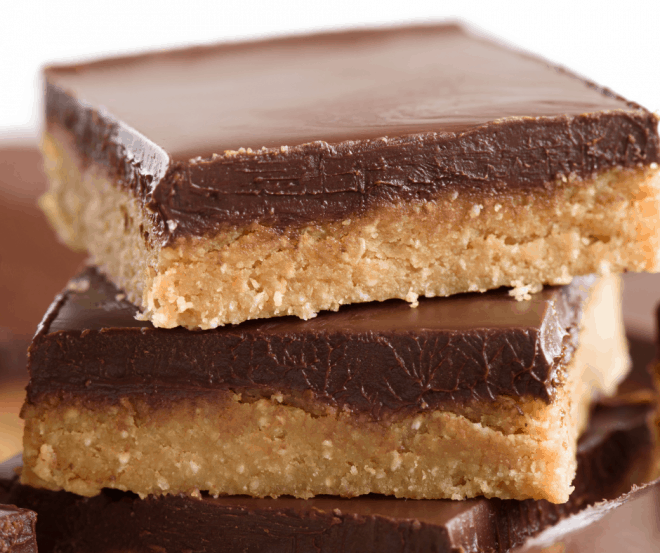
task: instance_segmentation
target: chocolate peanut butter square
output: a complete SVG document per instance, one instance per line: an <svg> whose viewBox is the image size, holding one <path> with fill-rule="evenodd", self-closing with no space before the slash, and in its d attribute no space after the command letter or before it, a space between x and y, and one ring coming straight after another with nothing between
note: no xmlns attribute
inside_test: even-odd
<svg viewBox="0 0 660 553"><path fill-rule="evenodd" d="M211 328L250 319L292 315L307 319L345 304L401 298L415 305L419 296L431 297L510 286L519 298L544 285L568 284L574 276L597 273L659 270L660 148L657 116L603 88L537 58L479 36L455 24L330 33L187 49L47 69L43 152L52 187L41 203L64 241L91 254L94 263L140 307L143 316L159 327Z"/></svg>
<svg viewBox="0 0 660 553"><path fill-rule="evenodd" d="M30 380L26 404L23 483L90 496L107 486L140 494L242 494L260 497L288 495L303 498L324 494L348 497L377 493L400 497L461 499L478 496L566 502L572 489L578 436L587 422L591 401L596 394L611 394L628 370L628 358L621 320L618 277L578 277L569 285L547 288L521 303L504 290L421 299L416 310L400 300L346 306L308 321L287 317L247 322L209 330L161 329L135 318L138 309L93 267L74 279L49 309L29 349Z"/></svg>

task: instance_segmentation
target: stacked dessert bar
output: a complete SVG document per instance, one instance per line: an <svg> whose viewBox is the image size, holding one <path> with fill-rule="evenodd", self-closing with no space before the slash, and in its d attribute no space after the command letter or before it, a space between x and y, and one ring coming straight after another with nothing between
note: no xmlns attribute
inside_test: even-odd
<svg viewBox="0 0 660 553"><path fill-rule="evenodd" d="M629 368L620 310L619 272L660 269L660 142L656 115L574 75L451 25L326 34L168 52L47 70L44 157L52 187L41 202L63 241L90 254L91 266L74 278L49 309L30 348L22 486L100 498L107 488L138 494L121 500L126 509L167 517L198 508L209 527L223 527L238 551L263 543L263 533L303 545L312 523L352 547L365 549L365 513L417 521L393 539L405 551L423 526L434 526L452 548L493 538L494 528L467 524L481 516L508 525L519 509L550 509L551 517L513 530L507 548L587 504L621 492L641 438L598 478L575 479L579 437L588 426L594 434L582 448L597 465L608 434L590 414L595 398L612 395ZM185 549L186 526L177 526L177 542L149 542L149 547ZM640 405L622 400L610 415L626 427L624 412ZM124 548L143 548L156 532L146 522L141 542L122 543ZM512 500L503 512L494 500L465 500L480 497ZM648 435L648 404L637 419ZM371 525L374 544L381 527Z"/></svg>

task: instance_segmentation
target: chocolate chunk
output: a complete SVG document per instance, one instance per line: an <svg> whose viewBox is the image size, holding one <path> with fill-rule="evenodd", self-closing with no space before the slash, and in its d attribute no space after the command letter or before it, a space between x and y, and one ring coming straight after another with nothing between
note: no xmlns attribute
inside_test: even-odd
<svg viewBox="0 0 660 553"><path fill-rule="evenodd" d="M576 524L558 525L561 521L595 503L606 500L581 515L582 526L594 521L624 502L634 500L660 485L660 480L622 497L633 484L641 484L648 473L654 444L649 422L654 407L652 403L623 401L602 406L596 410L578 449L578 467L574 491L567 503L558 505L543 501L522 501L479 498L465 501L396 499L382 496L368 496L349 499L322 497L306 500L288 498L259 499L237 496L192 498L172 495L140 499L134 494L109 490L91 498L83 498L70 493L41 490L14 483L8 496L16 504L34 509L40 514L37 528L40 550L84 553L122 550L141 551L209 551L356 552L467 551L504 552L522 544L530 537L552 528L572 528ZM0 470L0 477L10 467L6 464ZM564 534L555 530L555 538Z"/></svg>
<svg viewBox="0 0 660 553"><path fill-rule="evenodd" d="M585 177L615 167L634 167L660 161L660 142L655 115L609 91L536 58L476 36L454 24L333 33L197 48L47 69L46 115L48 128L67 131L79 156L104 166L119 186L131 188L153 215L161 243L182 235L202 235L224 226L245 226L254 222L277 227L343 219L385 203L433 199L446 190L483 193L544 187L570 175Z"/></svg>
<svg viewBox="0 0 660 553"><path fill-rule="evenodd" d="M338 312L326 312L307 322L291 317L257 321L205 331L154 328L151 323L135 320L136 310L97 270L91 267L73 281L51 306L30 347L28 401L36 401L40 394L51 392L76 392L113 401L127 393L184 394L216 389L306 393L330 405L365 413L377 419L387 415L433 409L447 403L494 399L500 396L537 397L550 402L575 345L582 306L596 277L581 277L564 287L548 287L528 301L518 302L504 290L421 300L414 310L401 300L341 307Z"/></svg>
<svg viewBox="0 0 660 553"><path fill-rule="evenodd" d="M37 546L35 525L37 514L31 510L19 508L13 505L4 505L0 504L0 553L37 553Z"/></svg>

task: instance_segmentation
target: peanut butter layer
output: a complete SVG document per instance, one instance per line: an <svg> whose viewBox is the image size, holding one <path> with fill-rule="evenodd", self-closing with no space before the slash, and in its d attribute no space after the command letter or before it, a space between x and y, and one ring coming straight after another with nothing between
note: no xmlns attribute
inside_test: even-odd
<svg viewBox="0 0 660 553"><path fill-rule="evenodd" d="M196 498L179 495L161 495L138 499L134 494L105 490L91 499L64 492L55 492L1 480L12 475L11 462L0 465L0 498L37 511L39 516L38 539L41 548L56 546L58 551L73 552L220 550L228 552L297 551L405 553L410 551L467 552L497 551L503 553L522 545L539 548L559 542L573 543L582 534L586 539L576 551L604 551L591 548L583 528L597 521L602 525L608 523L605 514L629 501L652 508L660 485L658 481L626 493L633 484L639 486L648 481L648 466L652 464L653 434L649 426L652 405L642 400L628 398L595 408L577 451L578 465L574 489L567 503L556 505L543 501L521 501L478 498L461 501L441 500L411 501L374 495L350 499L326 496L307 500L290 498L262 499L239 496L211 496L204 494ZM656 535L655 528L642 529L636 520L633 544ZM7 487L6 498L2 495L4 483Z"/></svg>
<svg viewBox="0 0 660 553"><path fill-rule="evenodd" d="M26 404L22 414L25 419L23 483L92 497L105 486L144 495L174 493L198 495L201 490L214 494L238 494L258 497L288 495L305 498L323 494L350 497L372 493L414 498L462 498L479 496L523 499L532 498L561 502L568 498L575 469L575 447L578 424L586 419L587 404L577 413L581 398L561 397L549 407L538 401L515 403L522 416L507 403L494 413L475 405L470 411L474 421L464 415L438 410L392 421L364 421L347 412L314 412L280 402L278 397L244 401L241 395L221 391L191 398L172 399L160 408L141 396L126 395L114 405L85 399L84 395L48 394L37 405Z"/></svg>
<svg viewBox="0 0 660 553"><path fill-rule="evenodd" d="M151 382L135 384L136 361L131 351L154 346L136 341L120 366L113 361L110 345L95 355L94 348L83 348L84 340L111 340L120 329L98 328L104 318L80 318L90 329L65 332L57 324L75 325L72 306L64 297L52 308L30 351L32 380L22 415L26 419L23 483L93 496L106 486L144 495L170 493L198 493L309 497L321 494L352 496L376 493L413 498L461 498L479 496L523 499L532 498L561 502L568 498L575 469L575 449L578 436L586 422L590 403L595 394L611 392L627 370L627 355L618 311L616 277L594 283L579 322L579 339L569 361L561 363L553 378L554 393L551 399L522 394L425 403L375 416L373 411L360 409L358 403L330 401L310 384L305 392L291 386L286 376L281 385L232 387L221 383L191 381L183 367L161 370ZM213 336L230 329L200 332L154 329L162 335ZM84 295L91 289L89 277L74 280L71 288ZM421 348L417 371L434 365L428 349ZM154 367L167 367L167 349L150 358ZM278 367L280 375L309 369L304 365ZM51 358L53 370L42 370L49 358L42 353L60 351L65 356ZM80 366L88 370L88 380L75 385ZM187 356L192 366L200 361L200 346ZM171 339L179 355L185 355L184 343ZM506 299L523 310L535 305L534 301L521 303ZM323 325L323 316L310 323L294 322L303 326ZM372 350L365 339L362 357L368 358ZM72 373L74 386L57 374ZM408 330L400 320L404 331L418 334L429 329ZM254 355L254 374L258 374L259 357ZM437 302L453 302L461 298L440 298ZM378 334L378 322L371 332ZM276 327L284 322L267 323Z"/></svg>
<svg viewBox="0 0 660 553"><path fill-rule="evenodd" d="M658 162L660 158L657 117L641 107L530 56L474 36L459 27L446 25L329 34L171 52L47 70L45 158L52 187L42 204L62 238L75 248L85 249L158 327L210 328L249 319L291 314L305 319L347 303L441 295L513 286L524 296L527 287L568 282L574 276L597 272L658 270Z"/></svg>

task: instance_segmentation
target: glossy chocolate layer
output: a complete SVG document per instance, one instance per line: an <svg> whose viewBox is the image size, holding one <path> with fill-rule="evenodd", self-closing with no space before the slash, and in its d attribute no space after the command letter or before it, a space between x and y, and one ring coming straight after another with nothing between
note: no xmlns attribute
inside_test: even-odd
<svg viewBox="0 0 660 553"><path fill-rule="evenodd" d="M28 401L38 401L39 394L66 392L115 400L125 394L148 394L153 398L215 390L307 394L324 403L381 418L389 414L429 410L447 403L495 399L501 395L551 400L574 349L582 306L596 277L582 277L565 287L548 287L528 301L518 302L504 290L421 300L415 310L401 300L345 306L337 312L325 312L307 322L291 317L253 321L206 331L154 328L151 323L135 320L136 309L121 297L120 292L91 267L71 282L68 289L52 304L30 347Z"/></svg>
<svg viewBox="0 0 660 553"><path fill-rule="evenodd" d="M639 489L621 497L632 485L643 483L652 459L653 440L649 422L653 404L621 402L601 407L593 415L588 429L578 448L578 466L574 492L567 503L558 505L542 501L519 501L482 498L462 501L440 500L410 500L371 496L348 499L325 497L303 500L289 498L259 499L236 496L197 499L181 496L149 497L142 501L133 494L107 490L94 498L82 498L69 493L38 490L17 484L9 489L9 500L35 510L39 513L37 528L40 551L75 551L79 553L124 550L140 552L145 551L302 552L368 552L391 553L420 551L451 552L505 552L597 501L608 500L589 510L588 522L593 522L615 507L646 492L649 488ZM650 486L658 487L660 480Z"/></svg>
<svg viewBox="0 0 660 553"><path fill-rule="evenodd" d="M35 526L36 518L36 513L30 510L19 508L13 505L4 505L0 504L0 552L5 553L37 553L37 539ZM0 486L0 494L2 494L2 489Z"/></svg>
<svg viewBox="0 0 660 553"><path fill-rule="evenodd" d="M48 129L65 129L82 159L102 164L119 185L131 188L153 213L161 241L180 235L202 235L226 226L244 226L254 222L277 226L298 225L346 218L383 204L432 199L449 190L470 194L506 194L509 189L537 189L571 174L582 178L618 166L629 168L660 161L658 118L646 110L546 62L475 35L454 24L332 33L173 51L47 70L46 110Z"/></svg>

